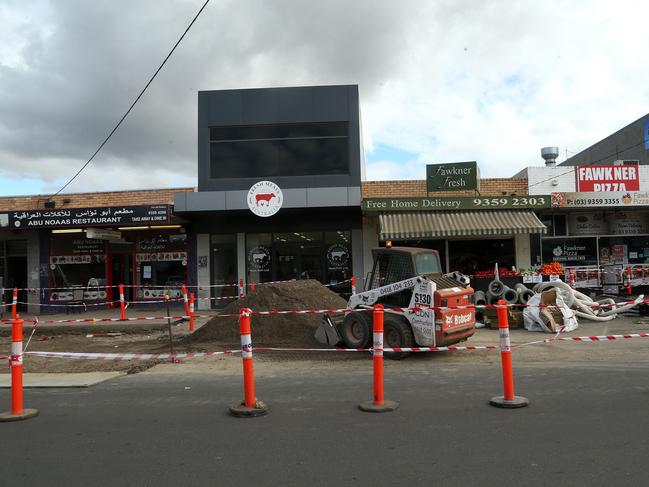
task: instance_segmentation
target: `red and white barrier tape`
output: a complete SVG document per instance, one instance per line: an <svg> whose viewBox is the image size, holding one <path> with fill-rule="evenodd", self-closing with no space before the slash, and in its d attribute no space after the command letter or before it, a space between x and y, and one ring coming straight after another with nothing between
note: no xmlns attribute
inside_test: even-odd
<svg viewBox="0 0 649 487"><path fill-rule="evenodd" d="M39 287L15 288L19 291L35 292L40 291L51 291L56 292L66 290L70 290L79 289L79 286L69 286L65 287ZM213 288L238 287L239 283L233 283L229 284L218 284L192 285L186 284L186 289L193 289L204 290ZM143 288L153 290L176 289L181 286L161 285L148 285L146 286L133 284L129 285L124 284L122 288ZM255 286L293 282L299 279L291 279L289 280L282 280L254 283ZM83 289L90 290L108 289L112 288L117 289L120 285L109 285L89 286ZM336 286L350 282L352 278L333 284L322 284L327 287ZM5 290L13 290L14 288L5 288ZM253 282L245 284L249 287Z"/></svg>
<svg viewBox="0 0 649 487"><path fill-rule="evenodd" d="M575 341L584 342L607 341L618 340L622 339L643 338L649 338L649 333L637 333L629 334L608 335L594 336L568 337L551 338L545 339L542 342L562 341Z"/></svg>
<svg viewBox="0 0 649 487"><path fill-rule="evenodd" d="M175 320L182 319L189 320L190 316L149 316L145 317L127 317L124 321L120 318L96 318L74 319L48 320L44 320L24 319L23 322L26 323L53 324L74 323L87 323L110 322L139 321L168 320L168 319ZM213 317L213 315L194 315L194 318L207 317ZM0 323L11 323L12 319L1 319Z"/></svg>
<svg viewBox="0 0 649 487"><path fill-rule="evenodd" d="M241 350L225 350L227 351L210 352L164 353L104 353L54 352L38 351L26 352L24 354L45 358L61 358L85 360L133 361L180 359L197 358L232 354L241 352ZM383 351L399 353L408 352L436 352L459 351L489 350L501 348L496 345L477 345L471 346L423 347L393 347L384 348ZM534 343L546 343L554 341L577 341L584 342L607 341L637 338L649 338L649 333L572 337L560 337L550 338L517 346L528 345ZM365 349L361 348L292 348L270 347L254 347L253 351L315 352L373 352L372 348ZM10 357L0 356L0 361Z"/></svg>
<svg viewBox="0 0 649 487"><path fill-rule="evenodd" d="M26 354L43 358L56 358L88 360L127 361L132 360L137 361L154 360L185 359L206 357L232 354L241 352L241 350L225 350L227 351L210 352L166 353L102 353L56 352L38 351L26 352ZM496 346L488 345L483 346L416 347L406 348L384 348L384 352L433 352L483 350L499 348ZM373 352L372 348L365 349L361 348L291 348L269 347L253 347L252 351L315 352Z"/></svg>

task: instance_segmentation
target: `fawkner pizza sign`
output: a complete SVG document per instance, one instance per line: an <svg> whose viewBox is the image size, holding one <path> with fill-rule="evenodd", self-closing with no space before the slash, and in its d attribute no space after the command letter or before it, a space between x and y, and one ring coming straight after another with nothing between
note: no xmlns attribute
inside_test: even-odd
<svg viewBox="0 0 649 487"><path fill-rule="evenodd" d="M576 186L577 192L611 192L640 191L639 176L639 170L637 165L613 166L576 166Z"/></svg>

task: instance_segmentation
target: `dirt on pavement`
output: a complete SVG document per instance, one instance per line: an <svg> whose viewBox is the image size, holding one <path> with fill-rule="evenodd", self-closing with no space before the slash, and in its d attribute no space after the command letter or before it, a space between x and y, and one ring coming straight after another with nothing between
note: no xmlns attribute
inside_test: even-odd
<svg viewBox="0 0 649 487"><path fill-rule="evenodd" d="M246 296L227 305L221 313L229 316L217 316L209 321L192 335L191 341L195 343L209 342L226 348L239 347L240 341L238 314L241 308L249 308L255 311L268 311L336 309L343 309L347 306L345 300L315 280L299 280L281 283L260 285ZM269 346L301 348L319 346L313 335L322 318L322 314L303 315L253 315L251 321L253 346Z"/></svg>

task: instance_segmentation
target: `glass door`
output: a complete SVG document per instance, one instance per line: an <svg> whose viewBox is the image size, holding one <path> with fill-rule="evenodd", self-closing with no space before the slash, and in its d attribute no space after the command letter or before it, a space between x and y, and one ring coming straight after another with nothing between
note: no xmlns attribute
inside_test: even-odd
<svg viewBox="0 0 649 487"><path fill-rule="evenodd" d="M212 287L211 294L212 298L223 298L237 296L238 290L237 286L227 286L238 282L237 272L237 260L236 235L231 234L229 235L212 235L211 240L211 284L220 287ZM226 300L214 299L212 307L217 306L223 306L229 302Z"/></svg>

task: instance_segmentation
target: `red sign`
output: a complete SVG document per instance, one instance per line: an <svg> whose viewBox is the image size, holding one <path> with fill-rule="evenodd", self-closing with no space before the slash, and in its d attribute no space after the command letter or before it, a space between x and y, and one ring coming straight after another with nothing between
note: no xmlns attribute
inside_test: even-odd
<svg viewBox="0 0 649 487"><path fill-rule="evenodd" d="M576 166L576 176L577 192L608 192L639 191L639 170L637 165L619 166Z"/></svg>

